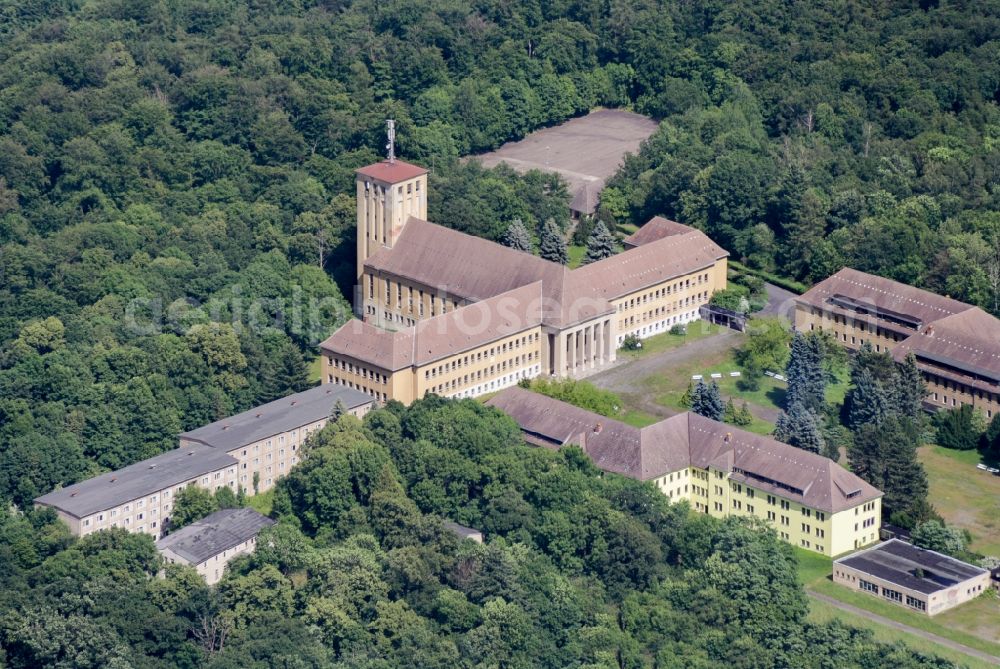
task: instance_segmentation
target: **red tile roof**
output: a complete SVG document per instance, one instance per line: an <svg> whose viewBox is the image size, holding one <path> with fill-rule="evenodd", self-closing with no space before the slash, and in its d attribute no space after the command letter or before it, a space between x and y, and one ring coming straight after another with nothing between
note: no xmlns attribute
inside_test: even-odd
<svg viewBox="0 0 1000 669"><path fill-rule="evenodd" d="M733 479L820 510L834 513L881 497L881 492L852 473L825 457L688 412L680 414L643 428L638 428L524 389L510 387L486 402L511 416L518 423L530 442L557 448L566 444L578 444L599 468L641 480L648 480L692 466L705 469L709 466L728 472Z"/></svg>
<svg viewBox="0 0 1000 669"><path fill-rule="evenodd" d="M398 160L391 163L387 160L357 169L356 173L376 180L392 184L408 180L421 175L428 173L428 169Z"/></svg>
<svg viewBox="0 0 1000 669"><path fill-rule="evenodd" d="M637 247L669 236L688 233L696 229L656 215L631 235L623 240L625 247Z"/></svg>
<svg viewBox="0 0 1000 669"><path fill-rule="evenodd" d="M320 344L321 350L345 355L389 371L395 371L412 366L421 366L442 358L478 347L539 325L544 304L541 282L535 282L419 322L415 325L398 331L383 330L355 319L348 322Z"/></svg>

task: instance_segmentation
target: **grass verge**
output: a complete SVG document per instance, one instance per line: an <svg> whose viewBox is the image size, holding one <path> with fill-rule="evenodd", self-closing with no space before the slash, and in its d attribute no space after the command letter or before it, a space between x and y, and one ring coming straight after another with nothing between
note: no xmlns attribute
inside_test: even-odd
<svg viewBox="0 0 1000 669"><path fill-rule="evenodd" d="M959 451L931 445L922 447L918 451L918 457L927 472L930 489L929 498L938 512L949 524L969 530L973 538L970 548L977 552L988 555L1000 555L1000 478L975 468L981 460L977 451Z"/></svg>
<svg viewBox="0 0 1000 669"><path fill-rule="evenodd" d="M973 601L931 618L863 593L854 591L834 583L830 578L833 563L830 558L796 548L799 565L799 580L807 590L828 596L839 601L911 627L943 637L981 651L1000 657L1000 628L995 623L1000 617L1000 601L994 591L990 591ZM838 612L850 624L861 622L846 612ZM810 599L810 607L815 603Z"/></svg>
<svg viewBox="0 0 1000 669"><path fill-rule="evenodd" d="M264 515L270 515L273 507L275 492L273 489L260 494L247 497L247 504L252 508Z"/></svg>

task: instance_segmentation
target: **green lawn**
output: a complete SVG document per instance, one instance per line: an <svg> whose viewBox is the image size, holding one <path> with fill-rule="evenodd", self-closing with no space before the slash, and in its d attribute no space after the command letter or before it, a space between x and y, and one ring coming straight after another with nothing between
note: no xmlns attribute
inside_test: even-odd
<svg viewBox="0 0 1000 669"><path fill-rule="evenodd" d="M273 505L275 492L273 489L260 494L247 497L247 504L252 508L264 515L270 515Z"/></svg>
<svg viewBox="0 0 1000 669"><path fill-rule="evenodd" d="M632 409L628 409L624 415L618 417L618 419L627 424L636 427L644 427L660 421L662 418L646 413L640 410Z"/></svg>
<svg viewBox="0 0 1000 669"><path fill-rule="evenodd" d="M308 372L310 381L322 382L322 357L318 356L310 362Z"/></svg>
<svg viewBox="0 0 1000 669"><path fill-rule="evenodd" d="M716 334L722 331L722 327L703 321L697 321L688 324L687 333L683 335L667 332L642 340L642 348L632 351L619 349L618 356L625 358L635 358L674 349L679 347Z"/></svg>
<svg viewBox="0 0 1000 669"><path fill-rule="evenodd" d="M969 669L992 669L994 664L939 645L916 635L875 622L853 616L825 602L810 599L808 620L817 623L824 623L835 619L852 627L870 630L877 641L892 645L902 643L916 651L939 656L951 662Z"/></svg>
<svg viewBox="0 0 1000 669"><path fill-rule="evenodd" d="M1000 625L995 624L1000 618L1000 600L993 589L976 600L931 618L877 598L836 584L831 579L832 559L795 547L799 563L799 579L806 589L828 596L845 603L906 625L938 635L987 653L1000 656ZM849 614L836 611L848 623L861 622ZM810 600L811 609L821 603Z"/></svg>
<svg viewBox="0 0 1000 669"><path fill-rule="evenodd" d="M947 523L969 530L973 538L971 550L988 555L1000 555L1000 478L975 468L980 460L978 451L958 451L937 446L924 446L919 449L918 456L927 471L930 490L929 499Z"/></svg>
<svg viewBox="0 0 1000 669"><path fill-rule="evenodd" d="M586 246L570 245L567 250L568 250L569 262L568 267L572 269L580 266L586 254Z"/></svg>

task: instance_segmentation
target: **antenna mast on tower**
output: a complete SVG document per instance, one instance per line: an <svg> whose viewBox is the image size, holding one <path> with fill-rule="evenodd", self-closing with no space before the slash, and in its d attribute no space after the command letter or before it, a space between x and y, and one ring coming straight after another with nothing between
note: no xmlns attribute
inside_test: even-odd
<svg viewBox="0 0 1000 669"><path fill-rule="evenodd" d="M388 142L386 146L388 154L388 163L395 163L395 122L391 119L386 120Z"/></svg>

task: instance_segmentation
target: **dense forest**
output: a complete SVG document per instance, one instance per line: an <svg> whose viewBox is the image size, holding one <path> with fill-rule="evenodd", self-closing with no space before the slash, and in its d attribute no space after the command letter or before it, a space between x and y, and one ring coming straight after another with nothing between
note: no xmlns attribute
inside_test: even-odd
<svg viewBox="0 0 1000 669"><path fill-rule="evenodd" d="M0 666L121 669L171 667L237 668L450 669L640 669L765 669L785 667L800 669L947 669L950 663L875 641L870 631L806 621L807 601L798 580L794 550L763 524L691 513L686 503L672 504L652 485L598 472L576 447L557 452L525 446L513 420L472 400L452 401L429 397L406 409L394 403L359 420L346 415L309 438L307 460L279 483L274 507L280 523L263 531L255 554L236 560L217 587L210 590L191 568L172 565L157 579L162 564L150 537L117 530L99 532L72 544L45 511L14 516L0 510ZM446 517L483 529L491 539L484 545L460 540L441 524Z"/></svg>
<svg viewBox="0 0 1000 669"><path fill-rule="evenodd" d="M664 3L653 0L530 2L313 2L0 0L0 497L22 504L53 486L170 449L178 432L304 386L314 345L348 315L354 257L352 170L380 156L385 117L396 118L400 155L432 167L431 219L476 234L498 239L516 218L534 230L548 218L565 218L566 188L552 177L483 168L457 160L599 106L626 106L663 120L661 128L606 189L600 214L608 223L639 223L658 213L701 227L749 265L807 281L821 278L845 264L911 281L997 311L1000 283L1000 150L1000 7L994 2L816 2L791 5L765 0Z"/></svg>

